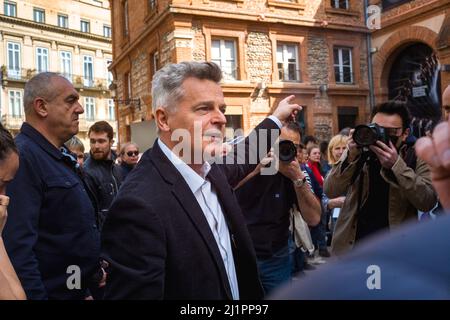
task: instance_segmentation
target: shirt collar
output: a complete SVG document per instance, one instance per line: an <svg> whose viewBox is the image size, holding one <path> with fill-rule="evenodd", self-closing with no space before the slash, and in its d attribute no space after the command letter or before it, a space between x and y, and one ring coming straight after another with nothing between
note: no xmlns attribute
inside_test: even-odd
<svg viewBox="0 0 450 320"><path fill-rule="evenodd" d="M211 166L208 162L204 162L202 169L202 177L190 167L176 155L158 138L158 144L160 148L169 160L183 177L193 193L197 192L206 181L205 179L209 172L211 168Z"/></svg>

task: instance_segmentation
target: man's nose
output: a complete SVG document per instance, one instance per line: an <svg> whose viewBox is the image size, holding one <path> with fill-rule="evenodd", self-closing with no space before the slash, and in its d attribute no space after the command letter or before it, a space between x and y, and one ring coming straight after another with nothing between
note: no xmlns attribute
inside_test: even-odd
<svg viewBox="0 0 450 320"><path fill-rule="evenodd" d="M214 121L212 122L218 124L222 125L225 125L227 121L225 115L220 109L216 110L212 120Z"/></svg>
<svg viewBox="0 0 450 320"><path fill-rule="evenodd" d="M75 112L78 114L82 114L84 113L84 109L82 105L79 103L78 104L75 110Z"/></svg>

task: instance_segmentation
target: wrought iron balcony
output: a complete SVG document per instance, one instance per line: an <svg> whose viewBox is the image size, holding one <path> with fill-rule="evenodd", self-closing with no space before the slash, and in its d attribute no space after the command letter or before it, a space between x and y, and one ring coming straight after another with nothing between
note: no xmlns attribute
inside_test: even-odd
<svg viewBox="0 0 450 320"><path fill-rule="evenodd" d="M14 130L19 130L25 120L25 116L23 115L19 115L3 114L1 118L1 120L4 125L7 129Z"/></svg>
<svg viewBox="0 0 450 320"><path fill-rule="evenodd" d="M68 79L77 88L83 88L91 90L109 91L108 87L112 81L112 79L100 78L93 78L75 74L59 73ZM13 81L26 82L39 72L35 69L18 68L12 69L2 65L1 70L1 78L3 87L7 86L8 81Z"/></svg>

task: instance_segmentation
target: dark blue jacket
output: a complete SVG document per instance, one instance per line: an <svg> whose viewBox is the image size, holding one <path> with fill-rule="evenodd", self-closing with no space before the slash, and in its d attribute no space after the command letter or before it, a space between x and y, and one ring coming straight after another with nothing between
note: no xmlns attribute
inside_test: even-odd
<svg viewBox="0 0 450 320"><path fill-rule="evenodd" d="M307 172L310 178L311 182L311 186L315 195L321 200L323 195L323 189L320 185L316 178L315 178L313 173L310 167L305 164L301 164L301 169Z"/></svg>
<svg viewBox="0 0 450 320"><path fill-rule="evenodd" d="M9 217L3 234L6 248L27 295L28 299L81 299L85 297L88 281L97 270L100 249L99 242L99 234L96 228L94 210L82 181L71 162L66 161L61 152L44 138L41 134L28 124L24 123L16 140L20 155L20 166L15 178L8 186L7 193L11 200L8 209ZM68 273L68 266L78 266L81 271L81 289L68 290L66 282L73 273ZM76 283L70 279L68 283Z"/></svg>

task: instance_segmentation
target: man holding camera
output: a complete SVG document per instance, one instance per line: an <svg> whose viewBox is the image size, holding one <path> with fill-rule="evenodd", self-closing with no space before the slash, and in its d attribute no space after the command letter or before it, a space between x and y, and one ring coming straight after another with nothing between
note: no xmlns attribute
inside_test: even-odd
<svg viewBox="0 0 450 320"><path fill-rule="evenodd" d="M244 215L256 251L258 267L262 283L266 294L285 282L290 280L292 269L291 255L289 245L289 238L290 210L295 204L302 214L303 218L309 225L313 226L319 223L321 210L319 202L314 195L305 175L302 171L296 157L298 152L303 152L299 147L300 141L300 127L292 122L282 127L278 145L279 152L271 161L278 161L278 172L274 175L265 175L253 172L250 179L241 185L236 191L236 195Z"/></svg>
<svg viewBox="0 0 450 320"><path fill-rule="evenodd" d="M330 197L337 197L343 194L348 194L337 222L332 244L332 252L339 255L347 251L364 238L386 228L393 228L407 220L417 218L417 210L427 211L433 208L437 201L437 196L431 184L430 172L427 164L415 156L414 148L405 143L409 133L410 118L406 103L395 101L389 101L375 107L371 116L372 124L352 130L347 149L341 158L331 171L324 184L324 192Z"/></svg>

